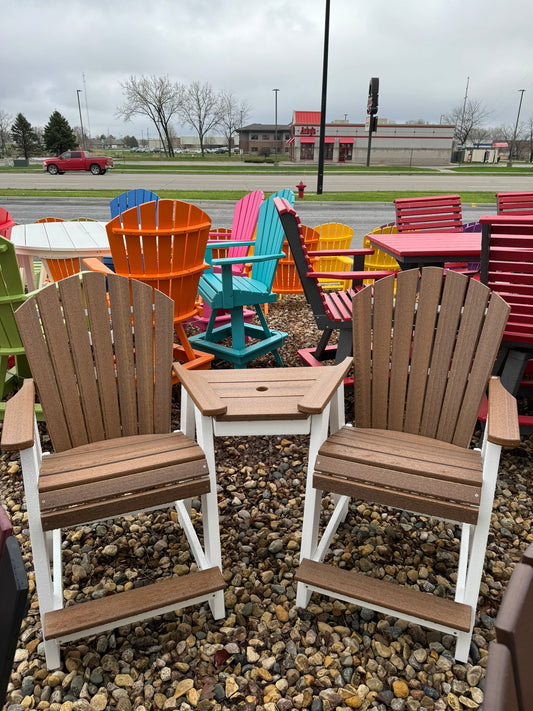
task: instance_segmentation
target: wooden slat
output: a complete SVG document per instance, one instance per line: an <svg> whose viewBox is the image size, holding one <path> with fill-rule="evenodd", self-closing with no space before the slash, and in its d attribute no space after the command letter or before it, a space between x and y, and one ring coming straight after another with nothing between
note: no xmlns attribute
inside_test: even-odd
<svg viewBox="0 0 533 711"><path fill-rule="evenodd" d="M295 577L297 581L316 587L327 592L331 591L352 599L362 605L378 605L395 611L398 615L405 614L430 622L435 622L459 631L470 631L471 607L416 590L382 581L357 572L337 568L333 566L304 559L297 570Z"/></svg>
<svg viewBox="0 0 533 711"><path fill-rule="evenodd" d="M437 430L441 412L443 398L448 380L449 370L465 293L468 281L455 272L449 271L446 275L437 325L432 348L431 360L421 420L420 434L429 437L435 437Z"/></svg>
<svg viewBox="0 0 533 711"><path fill-rule="evenodd" d="M398 274L395 301L394 324L394 335L392 344L389 398L388 429L401 431L404 425L405 407L411 351L414 317L416 311L418 287L418 275L417 270L407 270Z"/></svg>
<svg viewBox="0 0 533 711"><path fill-rule="evenodd" d="M58 610L46 613L44 617L44 635L47 640L59 639L102 625L119 626L122 619L127 619L138 615L138 619L146 617L149 612L170 605L181 606L190 599L223 590L225 583L218 568L210 568L180 577L166 578L156 583L84 603L80 603Z"/></svg>
<svg viewBox="0 0 533 711"><path fill-rule="evenodd" d="M422 270L419 288L417 309L414 330L406 405L404 428L406 432L419 433L428 372L441 293L443 271L438 268L427 268Z"/></svg>

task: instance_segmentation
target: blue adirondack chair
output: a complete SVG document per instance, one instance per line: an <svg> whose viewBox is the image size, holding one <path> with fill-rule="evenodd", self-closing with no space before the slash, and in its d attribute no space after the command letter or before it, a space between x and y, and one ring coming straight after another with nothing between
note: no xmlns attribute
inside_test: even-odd
<svg viewBox="0 0 533 711"><path fill-rule="evenodd" d="M159 196L151 191L144 189L135 189L121 193L110 201L110 206L111 218L113 218L124 211L130 208L146 202L155 201L159 200Z"/></svg>
<svg viewBox="0 0 533 711"><path fill-rule="evenodd" d="M273 197L284 197L294 204L294 193L288 189L279 192L264 201L260 208L255 241L250 241L250 246L254 245L254 254L241 257L214 259L211 264L222 268L218 274L211 269L205 272L200 279L198 291L212 311L206 331L190 337L189 341L200 349L231 363L238 368L246 367L248 362L268 352L272 352L278 365L283 365L278 349L282 347L287 337L286 333L269 329L260 305L278 300L272 289L273 281L279 259L285 256L281 250L284 238L284 232L273 201ZM235 275L232 270L233 265L244 261L253 264L250 277ZM245 323L243 314L245 306L253 306L261 325ZM231 319L229 324L215 328L216 315L220 309L229 309ZM220 342L230 337L231 345L225 345Z"/></svg>

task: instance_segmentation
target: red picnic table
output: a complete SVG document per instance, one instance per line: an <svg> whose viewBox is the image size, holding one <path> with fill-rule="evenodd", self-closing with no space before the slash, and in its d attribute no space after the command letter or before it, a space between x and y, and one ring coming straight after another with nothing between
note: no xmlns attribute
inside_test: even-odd
<svg viewBox="0 0 533 711"><path fill-rule="evenodd" d="M405 269L426 266L440 266L450 262L479 262L481 250L481 233L453 232L422 232L418 232L395 234L368 234L371 246L378 248L398 261L401 269Z"/></svg>

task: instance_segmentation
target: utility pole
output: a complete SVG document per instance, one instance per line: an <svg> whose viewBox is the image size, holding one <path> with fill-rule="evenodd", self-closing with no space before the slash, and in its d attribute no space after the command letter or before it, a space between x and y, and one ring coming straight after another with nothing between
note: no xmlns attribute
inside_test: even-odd
<svg viewBox="0 0 533 711"><path fill-rule="evenodd" d="M327 97L327 81L328 59L329 35L329 26L330 0L326 0L325 15L325 28L324 43L323 64L322 87L321 114L319 144L318 171L317 184L317 194L323 194L324 155L325 137L326 95Z"/></svg>
<svg viewBox="0 0 533 711"><path fill-rule="evenodd" d="M85 150L85 142L83 124L82 119L82 115L79 95L81 92L81 90L77 89L77 99L79 111L80 124L81 130L81 137L82 149Z"/></svg>
<svg viewBox="0 0 533 711"><path fill-rule="evenodd" d="M271 91L275 92L275 139L274 143L275 157L275 163L277 166L278 160L278 121L277 104L279 88L275 88Z"/></svg>
<svg viewBox="0 0 533 711"><path fill-rule="evenodd" d="M516 138L519 120L522 102L523 98L523 94L525 91L525 89L520 89L519 92L521 93L517 115L514 131L513 137L510 150L508 164L509 168L512 164L512 154L515 147L516 142Z"/></svg>

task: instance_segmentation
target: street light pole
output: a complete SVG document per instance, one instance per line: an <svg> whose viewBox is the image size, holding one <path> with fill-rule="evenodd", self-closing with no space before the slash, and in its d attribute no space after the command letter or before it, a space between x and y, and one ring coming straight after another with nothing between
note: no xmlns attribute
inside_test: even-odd
<svg viewBox="0 0 533 711"><path fill-rule="evenodd" d="M512 165L512 157L513 151L515 147L517 132L523 96L524 91L525 93L525 89L520 89L519 92L521 93L516 121L509 157L508 166Z"/></svg>
<svg viewBox="0 0 533 711"><path fill-rule="evenodd" d="M278 131L277 104L279 88L275 88L272 90L275 94L275 142L274 146L275 156L275 163L277 166L278 158Z"/></svg>
<svg viewBox="0 0 533 711"><path fill-rule="evenodd" d="M84 132L83 127L81 108L80 102L80 98L79 96L82 90L77 89L77 99L79 111L80 124L81 130L81 141L83 150L85 150Z"/></svg>

